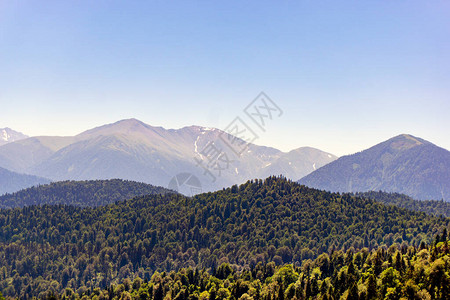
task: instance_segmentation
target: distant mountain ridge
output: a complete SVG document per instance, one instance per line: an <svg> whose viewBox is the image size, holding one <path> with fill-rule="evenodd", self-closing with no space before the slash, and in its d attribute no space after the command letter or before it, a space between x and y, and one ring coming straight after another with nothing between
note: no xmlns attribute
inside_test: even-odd
<svg viewBox="0 0 450 300"><path fill-rule="evenodd" d="M344 156L299 180L300 183L312 187L337 192L362 192L378 190L405 194L420 200L441 200L450 201L450 152L427 141L407 134L403 134L376 145L366 150L352 155Z"/></svg>
<svg viewBox="0 0 450 300"><path fill-rule="evenodd" d="M178 129L166 129L149 125L135 119L127 119L91 129L72 137L33 137L8 144L0 147L0 166L17 172L27 173L45 177L58 181L63 180L87 180L119 178L163 186L167 186L170 180L179 173L191 173L202 181L202 191L215 190L254 178L260 178L281 174L292 179L297 179L336 159L334 155L312 148L302 148L286 153L274 148L249 144L247 150L238 158L220 137L236 139L219 129L196 126L190 126ZM216 181L205 173L198 161L208 162L203 151L211 142L230 159L220 172L214 171Z"/></svg>
<svg viewBox="0 0 450 300"><path fill-rule="evenodd" d="M14 172L10 171L0 167L0 195L17 191L22 189L41 184L45 184L50 183L50 180L45 178L29 175L21 174Z"/></svg>

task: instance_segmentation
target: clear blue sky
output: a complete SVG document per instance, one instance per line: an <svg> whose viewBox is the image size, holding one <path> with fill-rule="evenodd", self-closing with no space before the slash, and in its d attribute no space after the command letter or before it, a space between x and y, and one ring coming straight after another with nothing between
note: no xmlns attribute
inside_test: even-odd
<svg viewBox="0 0 450 300"><path fill-rule="evenodd" d="M427 139L450 150L450 2L446 1L121 1L0 1L0 127L10 127L30 135L72 135L92 127L126 118L134 117L152 125L174 128L195 124L220 128L225 128L260 91L265 91L284 111L283 117L273 121L257 143L287 150L309 145L340 155L356 152L397 134L408 133Z"/></svg>

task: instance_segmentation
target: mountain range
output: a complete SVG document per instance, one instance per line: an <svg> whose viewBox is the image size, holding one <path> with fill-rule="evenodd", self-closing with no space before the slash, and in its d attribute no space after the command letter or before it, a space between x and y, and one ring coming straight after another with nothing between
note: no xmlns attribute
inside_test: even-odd
<svg viewBox="0 0 450 300"><path fill-rule="evenodd" d="M152 126L135 119L127 119L91 129L74 136L48 136L30 137L7 128L0 130L4 138L4 144L0 146L0 193L13 192L32 185L64 180L91 180L119 178L168 187L184 193L216 190L254 178L266 178L272 175L282 175L311 187L337 192L353 192L384 191L404 194L419 200L429 199L450 201L450 152L418 137L402 134L356 154L339 157L314 148L303 147L286 153L274 148L250 144L237 156L229 146L229 140L246 145L243 140L218 129L198 126L191 126L175 129Z"/></svg>
<svg viewBox="0 0 450 300"><path fill-rule="evenodd" d="M237 156L226 142L232 140L240 144L246 144L243 140L230 135L218 129L198 126L191 126L178 129L167 129L148 125L135 119L128 119L89 130L75 136L63 137L42 136L26 138L0 146L0 167L16 172L30 174L50 179L54 181L67 180L85 180L118 178L148 183L161 186L167 186L171 180L181 173L187 173L196 176L201 184L199 191L212 191L253 178L264 178L269 176L282 174L288 178L296 180L338 158L333 155L314 148L304 147L286 153L274 148L249 144L243 153ZM209 165L208 173L205 169Z"/></svg>
<svg viewBox="0 0 450 300"><path fill-rule="evenodd" d="M302 178L299 182L307 186L335 192L348 192L385 191L405 194L420 200L432 199L450 201L450 152L418 137L406 134L395 137L356 154L344 156Z"/></svg>
<svg viewBox="0 0 450 300"><path fill-rule="evenodd" d="M0 146L4 145L8 143L17 141L28 138L28 136L21 133L13 130L9 128L0 128Z"/></svg>

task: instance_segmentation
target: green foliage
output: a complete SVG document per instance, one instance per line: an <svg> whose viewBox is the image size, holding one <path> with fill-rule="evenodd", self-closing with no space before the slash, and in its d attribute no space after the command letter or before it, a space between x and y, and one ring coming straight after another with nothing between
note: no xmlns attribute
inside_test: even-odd
<svg viewBox="0 0 450 300"><path fill-rule="evenodd" d="M147 282L137 277L132 283L129 279L122 280L120 284L116 284L102 290L97 288L93 290L86 289L75 291L68 287L61 296L53 295L54 299L113 299L256 299L336 299L366 300L375 299L448 299L450 283L450 253L447 241L439 246L428 246L426 251L435 253L434 257L420 255L415 247L402 248L390 247L387 251L383 248L370 251L364 249L354 252L335 251L329 257L329 274L316 271L323 267L323 257L303 262L302 266L285 265L275 268L273 274L266 273L266 269L271 268L268 264L259 263L252 267L247 267L239 271L231 270L230 276L220 279L203 270L188 268L183 268L177 271L157 273ZM378 276L374 270L374 264L381 259L382 271ZM404 261L406 265L394 263L397 259ZM230 269L230 265L222 264L221 268ZM355 270L348 270L351 263ZM42 298L51 298L44 294Z"/></svg>
<svg viewBox="0 0 450 300"><path fill-rule="evenodd" d="M137 197L149 194L164 194L170 191L166 189L148 184L131 181L116 179L111 180L72 181L66 181L51 183L47 185L41 185L22 190L12 194L6 194L0 197L0 208L6 208L21 207L33 205L54 204L61 204L79 206L100 206Z"/></svg>
<svg viewBox="0 0 450 300"><path fill-rule="evenodd" d="M377 201L386 205L395 205L399 207L404 208L411 210L424 212L428 214L435 215L437 216L442 215L446 217L450 217L450 202L446 202L442 200L415 200L407 195L396 193L390 193L379 191L369 191L371 192L357 193L356 192L356 196L364 198L368 198Z"/></svg>
<svg viewBox="0 0 450 300"><path fill-rule="evenodd" d="M364 273L369 250L365 250L352 256L352 249L388 247L394 244L406 250L408 245L418 247L423 242L432 243L434 235L449 225L449 220L378 203L374 201L307 188L282 178L271 177L265 180L252 181L213 193L206 193L190 198L177 194L164 194L150 195L105 206L85 208L61 205L48 205L0 210L0 289L4 295L25 297L67 293L68 297L99 291L97 296L130 293L138 276L145 283L136 283L136 292L142 298L163 299L168 292L182 300L190 294L209 298L228 297L228 292L237 299L245 294L257 298L264 293L284 298L305 293L310 296L319 293L334 295L345 293L358 278L368 279ZM383 251L374 253L370 272L378 279L387 268L386 261L394 268L406 268L406 264ZM421 258L437 260L439 252L424 249L419 252ZM179 278L180 283L167 284L179 269L187 270ZM441 274L442 265L436 263L433 274ZM208 277L206 281L198 281L198 273ZM435 245L443 244L441 236ZM275 266L289 264L279 269ZM192 271L196 268L206 271Z"/></svg>

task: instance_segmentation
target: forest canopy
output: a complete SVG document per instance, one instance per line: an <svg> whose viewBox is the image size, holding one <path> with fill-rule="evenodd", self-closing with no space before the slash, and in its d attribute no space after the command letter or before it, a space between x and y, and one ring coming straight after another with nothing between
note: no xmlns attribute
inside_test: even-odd
<svg viewBox="0 0 450 300"><path fill-rule="evenodd" d="M388 248L395 244L399 249L433 243L433 237L449 225L449 219L381 204L371 199L364 199L346 194L331 193L305 187L284 178L271 177L265 180L250 181L217 192L198 195L192 198L173 193L149 195L104 206L84 208L64 205L46 205L0 210L0 290L7 296L34 296L50 291L60 294L69 289L75 291L100 289L104 290L127 279L139 278L150 281L156 273L177 271L183 268L200 269L213 274L224 263L239 271L271 263L278 267L289 263L297 268L308 260L339 251Z"/></svg>
<svg viewBox="0 0 450 300"><path fill-rule="evenodd" d="M117 179L109 180L70 181L64 181L56 182L44 185L40 185L29 188L10 194L6 194L0 197L0 208L9 208L48 204L61 204L77 206L101 206L133 198L133 197L151 194L164 194L168 192L175 192L166 189L148 184L132 181Z"/></svg>

